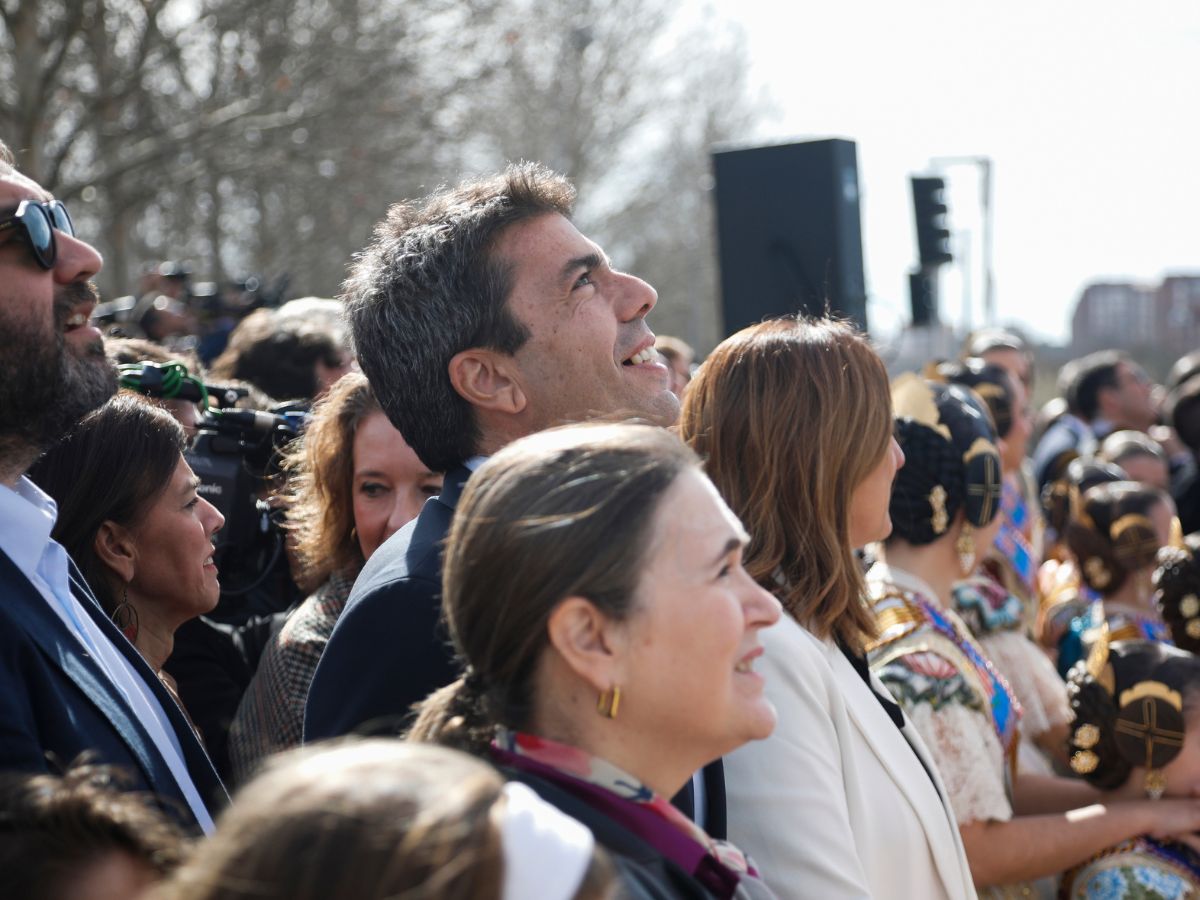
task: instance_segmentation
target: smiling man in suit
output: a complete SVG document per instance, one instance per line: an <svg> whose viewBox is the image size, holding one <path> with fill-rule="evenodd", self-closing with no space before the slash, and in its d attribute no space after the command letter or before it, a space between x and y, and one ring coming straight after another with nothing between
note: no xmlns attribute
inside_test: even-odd
<svg viewBox="0 0 1200 900"><path fill-rule="evenodd" d="M388 416L429 468L446 473L442 496L428 501L418 519L395 534L367 562L319 663L307 699L304 739L308 741L359 731L395 732L410 715L411 706L459 675L440 617L441 546L464 483L481 460L516 438L561 423L597 417L634 417L669 426L678 416L678 402L644 319L658 299L652 286L611 266L604 252L571 224L574 189L565 179L540 166L521 163L495 176L442 190L421 201L394 205L352 271L343 291L359 360ZM718 767L695 786L708 792L709 830L723 831L723 784Z"/></svg>
<svg viewBox="0 0 1200 900"><path fill-rule="evenodd" d="M37 457L91 410L103 404L116 390L115 372L105 358L100 332L87 324L98 297L89 281L103 265L98 252L77 237L65 207L14 169L8 149L0 141L0 770L59 771L85 752L93 762L117 766L127 774L133 788L152 792L185 826L208 832L212 827L210 805L225 802L224 791L202 747L180 709L139 654L106 616L62 547L50 537L58 509L24 474Z"/></svg>

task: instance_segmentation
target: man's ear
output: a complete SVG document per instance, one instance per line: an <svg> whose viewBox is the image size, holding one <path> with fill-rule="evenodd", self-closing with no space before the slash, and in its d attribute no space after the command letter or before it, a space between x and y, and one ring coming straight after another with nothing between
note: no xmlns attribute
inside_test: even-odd
<svg viewBox="0 0 1200 900"><path fill-rule="evenodd" d="M136 543L127 529L109 520L105 520L101 525L94 539L93 548L98 558L126 583L132 582L136 569Z"/></svg>
<svg viewBox="0 0 1200 900"><path fill-rule="evenodd" d="M588 599L574 595L560 602L551 613L547 625L549 642L569 667L598 692L603 692L620 683L622 633L613 620L602 612Z"/></svg>
<svg viewBox="0 0 1200 900"><path fill-rule="evenodd" d="M454 390L475 407L515 415L525 411L528 401L519 379L514 360L512 356L484 348L471 348L455 355L449 363L448 372Z"/></svg>

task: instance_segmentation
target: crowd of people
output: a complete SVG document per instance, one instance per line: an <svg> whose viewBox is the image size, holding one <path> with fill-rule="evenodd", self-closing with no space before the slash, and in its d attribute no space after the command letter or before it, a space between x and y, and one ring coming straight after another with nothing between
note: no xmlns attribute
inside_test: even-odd
<svg viewBox="0 0 1200 900"><path fill-rule="evenodd" d="M57 200L20 172L0 145L0 889L27 899L150 897L158 900L755 898L1200 897L1200 352L1179 360L1161 386L1118 350L1084 356L1061 369L1056 399L1033 410L1034 358L1020 335L995 329L972 334L961 355L894 378L866 335L836 318L781 317L732 334L701 361L684 342L650 332L655 289L621 270L571 223L574 189L562 176L528 162L394 206L355 261L338 300L309 298L255 311L205 342L172 341L190 327L178 297L134 299L107 336L92 323L101 261Z"/></svg>

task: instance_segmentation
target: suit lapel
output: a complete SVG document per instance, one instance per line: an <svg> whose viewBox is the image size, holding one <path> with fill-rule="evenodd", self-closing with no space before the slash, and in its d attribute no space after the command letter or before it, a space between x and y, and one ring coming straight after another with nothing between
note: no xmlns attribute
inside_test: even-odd
<svg viewBox="0 0 1200 900"><path fill-rule="evenodd" d="M947 794L936 767L920 737L908 720L901 735L859 675L838 649L827 647L825 651L841 688L850 718L913 808L930 838L929 843L936 867L949 896L974 896L967 865L960 849L957 824L947 803L943 801ZM871 672L874 689L889 697L887 690ZM931 776L936 787L936 795L924 789ZM897 744L897 738L907 741L917 755ZM935 839L943 835L948 839Z"/></svg>
<svg viewBox="0 0 1200 900"><path fill-rule="evenodd" d="M106 675L51 608L38 590L11 561L6 554L0 551L0 568L6 570L4 580L21 595L16 602L9 602L6 607L8 613L23 626L26 632L42 651L77 687L109 722L126 744L141 768L144 780L158 792L175 797L179 792L174 783L168 786L162 783L163 766L151 758L149 748L152 743L148 734L132 716L126 702Z"/></svg>
<svg viewBox="0 0 1200 900"><path fill-rule="evenodd" d="M166 689L141 655L104 612L82 575L71 560L69 569L72 592L99 627L139 675L164 711L175 733L188 771L207 806L225 806L229 798L205 750L175 698Z"/></svg>

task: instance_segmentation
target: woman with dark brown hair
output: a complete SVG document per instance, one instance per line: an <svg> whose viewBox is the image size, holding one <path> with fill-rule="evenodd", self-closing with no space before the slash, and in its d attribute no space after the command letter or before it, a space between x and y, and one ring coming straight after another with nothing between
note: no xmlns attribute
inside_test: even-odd
<svg viewBox="0 0 1200 900"><path fill-rule="evenodd" d="M893 476L904 460L893 438L887 371L865 337L843 322L782 319L750 327L723 342L702 365L685 395L680 434L706 462L706 471L751 534L744 565L758 584L778 596L787 613L778 626L762 634L767 695L779 712L779 725L771 738L739 748L725 759L729 834L757 860L768 882L783 897L957 898L974 896L969 873L936 770L920 740L881 685L869 675L862 649L875 632L856 550L890 533L888 506Z"/></svg>
<svg viewBox="0 0 1200 900"><path fill-rule="evenodd" d="M1175 506L1166 492L1139 483L1125 481L1098 485L1084 494L1066 529L1065 543L1077 562L1082 582L1101 597L1110 640L1144 639L1169 642L1170 634L1154 603L1153 575L1158 551L1170 542Z"/></svg>
<svg viewBox="0 0 1200 900"><path fill-rule="evenodd" d="M265 755L299 745L302 736L305 701L315 668L364 562L392 534L418 514L425 500L441 491L442 477L427 470L383 413L365 376L357 372L345 375L314 408L313 417L301 441L295 444L285 465L292 475L288 520L303 585L315 591L290 616L263 653L255 675L240 704L230 730L230 756L236 781L244 780Z"/></svg>
<svg viewBox="0 0 1200 900"><path fill-rule="evenodd" d="M935 384L906 375L893 389L898 438L910 462L896 477L890 509L894 527L881 558L866 575L880 634L868 649L872 668L909 715L935 757L946 784L977 887L987 897L1053 896L1052 877L1118 842L1148 832L1163 836L1183 834L1200 826L1200 802L1131 800L1118 803L1076 780L1037 775L1014 767L1021 712L1003 675L996 669L953 609L953 585L976 572L979 549L989 546L996 532L1001 469L992 426L978 398L958 385Z"/></svg>
<svg viewBox="0 0 1200 900"><path fill-rule="evenodd" d="M701 767L744 743L769 736L776 719L754 666L763 652L759 633L779 618L779 604L747 575L740 562L746 533L702 472L693 453L665 429L635 425L585 425L545 431L511 443L479 467L465 487L445 547L442 609L466 673L425 700L410 737L489 755L504 771L589 828L617 867L624 898L773 898L748 859L733 845L715 840L668 802Z"/></svg>

